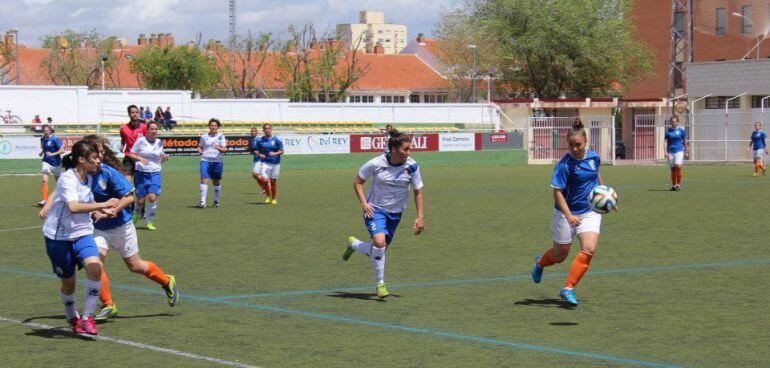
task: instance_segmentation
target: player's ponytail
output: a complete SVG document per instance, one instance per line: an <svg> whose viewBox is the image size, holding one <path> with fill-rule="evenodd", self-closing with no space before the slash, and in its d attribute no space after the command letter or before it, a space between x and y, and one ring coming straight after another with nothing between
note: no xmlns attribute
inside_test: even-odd
<svg viewBox="0 0 770 368"><path fill-rule="evenodd" d="M80 158L88 159L94 152L98 154L99 150L98 147L95 143L83 140L79 140L74 144L70 153L66 155L62 158L62 164L65 169L70 169L75 168L78 163Z"/></svg>
<svg viewBox="0 0 770 368"><path fill-rule="evenodd" d="M403 144L407 142L411 142L411 138L404 133L400 133L397 129L393 128L388 132L389 134L388 147L388 151L390 151L394 148L400 148Z"/></svg>
<svg viewBox="0 0 770 368"><path fill-rule="evenodd" d="M573 122L572 128L569 132L568 135L568 139L576 135L582 135L583 138L587 140L587 135L582 121L580 118L576 118Z"/></svg>
<svg viewBox="0 0 770 368"><path fill-rule="evenodd" d="M102 162L117 170L125 175L124 168L121 162L117 157L115 153L111 148L111 142L106 137L94 134L83 136L82 140L96 144L98 149L100 146L102 149Z"/></svg>

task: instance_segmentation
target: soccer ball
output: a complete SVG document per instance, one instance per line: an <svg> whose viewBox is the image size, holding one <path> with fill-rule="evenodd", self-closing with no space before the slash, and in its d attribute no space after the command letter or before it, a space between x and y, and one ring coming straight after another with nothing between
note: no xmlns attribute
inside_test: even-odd
<svg viewBox="0 0 770 368"><path fill-rule="evenodd" d="M608 213L617 207L617 194L613 188L603 185L595 187L589 194L588 199L589 200L591 209L596 212L602 214Z"/></svg>

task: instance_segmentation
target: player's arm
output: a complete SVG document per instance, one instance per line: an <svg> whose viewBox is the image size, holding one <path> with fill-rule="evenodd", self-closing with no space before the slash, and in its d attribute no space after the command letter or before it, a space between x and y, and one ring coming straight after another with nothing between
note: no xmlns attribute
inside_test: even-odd
<svg viewBox="0 0 770 368"><path fill-rule="evenodd" d="M358 175L354 181L354 190L358 199L367 218L373 218L373 207L367 202L366 196L364 192L363 185L366 180L359 176Z"/></svg>
<svg viewBox="0 0 770 368"><path fill-rule="evenodd" d="M689 154L687 138L686 132L682 138L684 149L684 155L686 159L689 159Z"/></svg>
<svg viewBox="0 0 770 368"><path fill-rule="evenodd" d="M600 173L597 173L597 177L599 184L603 186L604 184L605 186L604 181Z"/></svg>
<svg viewBox="0 0 770 368"><path fill-rule="evenodd" d="M283 144L281 140L278 140L277 143L277 150L272 152L270 152L270 156L278 156L283 154L284 152L284 148Z"/></svg>
<svg viewBox="0 0 770 368"><path fill-rule="evenodd" d="M134 194L133 189L132 191L123 196L119 201L117 207L115 208L115 212L119 212L124 209L133 204L135 199L134 198Z"/></svg>
<svg viewBox="0 0 770 368"><path fill-rule="evenodd" d="M143 148L139 145L142 143L138 142L137 141L127 155L127 156L132 159L132 160L137 161L143 164L147 164L148 160L141 156L138 151L138 148Z"/></svg>
<svg viewBox="0 0 770 368"><path fill-rule="evenodd" d="M67 206L71 213L75 214L80 213L87 213L91 212L98 211L109 214L110 212L114 214L115 210L113 209L119 204L119 200L115 198L112 198L105 202L93 203L82 203L76 200L67 202Z"/></svg>
<svg viewBox="0 0 770 368"><path fill-rule="evenodd" d="M40 219L45 219L56 196L56 189L54 189L54 191L48 195L47 199L46 199L44 204L38 215Z"/></svg>
<svg viewBox="0 0 770 368"><path fill-rule="evenodd" d="M51 156L55 156L60 155L65 153L66 151L63 144L56 138L56 139L58 146L58 150L55 152L51 154Z"/></svg>
<svg viewBox="0 0 770 368"><path fill-rule="evenodd" d="M576 227L580 225L581 221L580 219L572 215L563 193L563 189L559 188L554 188L554 199L557 205L560 210L564 215L568 222L572 227Z"/></svg>
<svg viewBox="0 0 770 368"><path fill-rule="evenodd" d="M424 220L423 213L424 215L423 209L424 211L423 202L423 194L421 189L414 189L414 197L415 205L417 216L414 222L413 229L415 235L418 235L424 231Z"/></svg>
<svg viewBox="0 0 770 368"><path fill-rule="evenodd" d="M199 138L198 150L198 154L201 155L202 155L203 151L203 142L204 140L202 135L200 139Z"/></svg>

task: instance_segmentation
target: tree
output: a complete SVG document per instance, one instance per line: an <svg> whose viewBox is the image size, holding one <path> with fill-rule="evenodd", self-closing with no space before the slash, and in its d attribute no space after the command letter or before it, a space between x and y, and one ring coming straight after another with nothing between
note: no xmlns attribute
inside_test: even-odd
<svg viewBox="0 0 770 368"><path fill-rule="evenodd" d="M6 44L4 39L0 36L0 84L9 84L15 80L15 76L9 76L11 65L16 63L16 61L14 49L15 49L14 45Z"/></svg>
<svg viewBox="0 0 770 368"><path fill-rule="evenodd" d="M101 84L101 63L102 57L106 57L104 64L105 77L110 80L112 86L120 87L117 70L120 54L113 52L116 41L116 37L104 37L95 31L80 32L69 29L60 34L52 34L44 35L41 39L44 48L49 48L49 56L43 59L42 64L54 85L83 85L94 87Z"/></svg>
<svg viewBox="0 0 770 368"><path fill-rule="evenodd" d="M277 79L283 83L288 98L293 101L328 102L335 102L344 100L348 89L368 71L368 65L362 65L361 54L357 47L362 40L358 40L349 51L344 47L345 43L335 39L327 30L319 35L310 23L300 28L291 25L288 30L289 39L278 47L279 52L276 57Z"/></svg>
<svg viewBox="0 0 770 368"><path fill-rule="evenodd" d="M194 92L204 94L213 90L219 85L222 76L216 65L214 53L207 54L196 48L184 45L186 46L149 47L139 52L131 61L131 72L138 74L143 87L153 89L190 90Z"/></svg>
<svg viewBox="0 0 770 368"><path fill-rule="evenodd" d="M488 57L500 67L498 71L500 80L515 96L532 96L544 98L557 98L563 95L582 97L617 95L630 85L646 77L652 69L653 55L651 49L636 37L636 31L632 22L623 16L630 13L632 0L561 0L557 1L527 0L479 0L443 17L438 29L447 29L441 35L444 42L443 50L459 49L456 39L462 39L460 31L468 32L477 44L483 44L492 54ZM445 58L450 65L459 65L455 59Z"/></svg>
<svg viewBox="0 0 770 368"><path fill-rule="evenodd" d="M210 48L217 60L216 66L223 77L223 86L231 97L238 98L256 98L269 95L266 91L261 72L267 60L274 41L269 33L261 33L255 37L249 30L246 37L238 37L234 40L232 48L216 47Z"/></svg>

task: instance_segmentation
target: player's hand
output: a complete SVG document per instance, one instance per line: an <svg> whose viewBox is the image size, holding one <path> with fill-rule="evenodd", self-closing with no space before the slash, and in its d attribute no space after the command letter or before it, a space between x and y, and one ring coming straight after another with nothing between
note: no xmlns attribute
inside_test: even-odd
<svg viewBox="0 0 770 368"><path fill-rule="evenodd" d="M269 152L268 155L272 157L277 155L276 154L275 152L274 152Z"/></svg>
<svg viewBox="0 0 770 368"><path fill-rule="evenodd" d="M263 154L259 154L260 159L264 159L267 157Z"/></svg>
<svg viewBox="0 0 770 368"><path fill-rule="evenodd" d="M144 158L140 158L139 161L141 164L146 165L148 164L148 160Z"/></svg>
<svg viewBox="0 0 770 368"><path fill-rule="evenodd" d="M45 219L47 216L49 209L50 208L45 207L39 211L38 215L40 219Z"/></svg>
<svg viewBox="0 0 770 368"><path fill-rule="evenodd" d="M566 216L565 216L567 220L571 227L579 227L582 221L580 218L570 215Z"/></svg>
<svg viewBox="0 0 770 368"><path fill-rule="evenodd" d="M93 222L95 223L108 216L103 213L99 211L96 211L92 213Z"/></svg>
<svg viewBox="0 0 770 368"><path fill-rule="evenodd" d="M42 157L43 156L43 152L41 152L37 155L40 157Z"/></svg>
<svg viewBox="0 0 770 368"><path fill-rule="evenodd" d="M166 162L170 157L170 155L168 154L164 154L162 155L161 156L161 162Z"/></svg>
<svg viewBox="0 0 770 368"><path fill-rule="evenodd" d="M373 218L373 213L374 211L372 206L370 203L366 203L363 207L365 217L370 219Z"/></svg>
<svg viewBox="0 0 770 368"><path fill-rule="evenodd" d="M119 203L119 199L115 198L110 198L110 199L106 201L101 203L102 210L103 209L113 209L113 213L115 208L117 207Z"/></svg>
<svg viewBox="0 0 770 368"><path fill-rule="evenodd" d="M420 235L424 230L423 218L421 217L417 217L414 222L413 228L415 236L416 235Z"/></svg>
<svg viewBox="0 0 770 368"><path fill-rule="evenodd" d="M684 158L689 160L689 153L685 152L684 154Z"/></svg>

